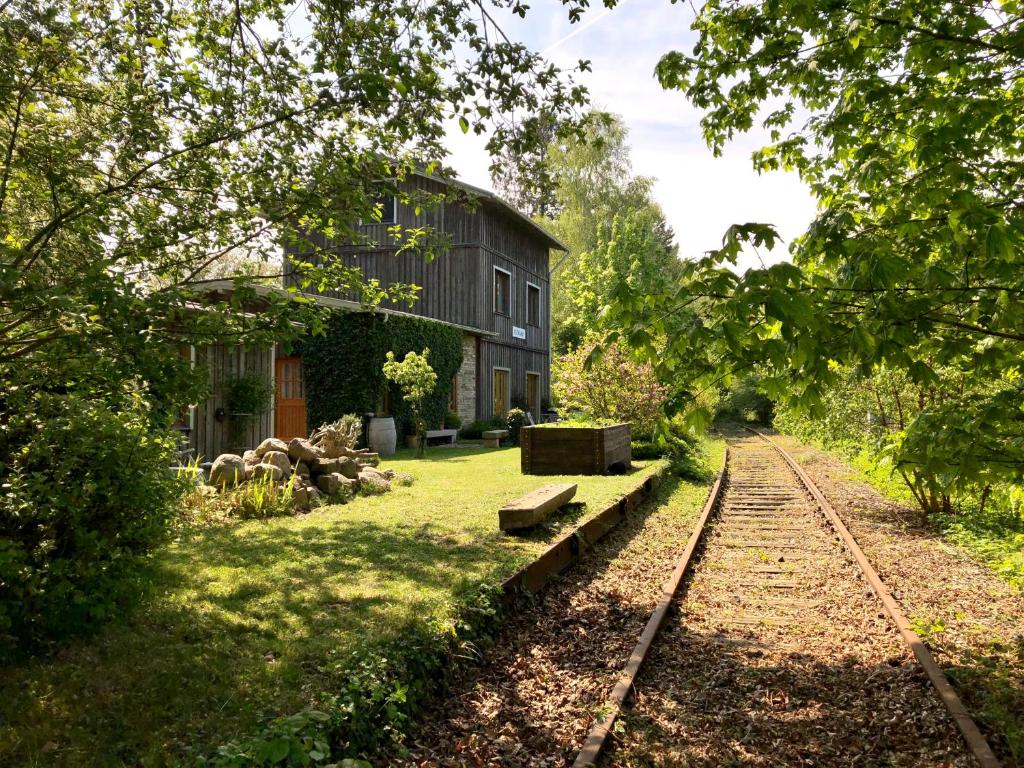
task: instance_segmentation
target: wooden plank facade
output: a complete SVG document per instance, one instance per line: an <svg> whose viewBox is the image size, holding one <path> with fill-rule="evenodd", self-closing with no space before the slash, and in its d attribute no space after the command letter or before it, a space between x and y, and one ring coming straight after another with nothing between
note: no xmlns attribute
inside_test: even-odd
<svg viewBox="0 0 1024 768"><path fill-rule="evenodd" d="M231 383L242 375L255 375L274 381L275 349L269 346L256 348L231 345L214 345L195 350L195 365L205 367L208 372L208 385L209 397L203 402L191 408L187 425L189 446L192 456L208 462L224 452L239 453L255 446L274 433L274 412L272 408L255 417L246 418L231 414L228 399Z"/></svg>
<svg viewBox="0 0 1024 768"><path fill-rule="evenodd" d="M319 234L309 237L317 249L362 268L365 279L376 278L384 286L399 283L420 285L420 299L411 307L386 303L382 306L457 325L476 338L475 372L463 367L459 377L473 376L475 393L473 413L462 413L463 419L486 418L516 406L530 411L539 419L541 404L550 398L550 249L563 247L534 223L491 194L479 189L472 205L449 201L417 213L413 207L395 202L395 220L360 227L370 245L357 246L335 242ZM397 253L387 228L397 225L403 229L430 226L446 236L449 246L431 262L416 253ZM404 192L444 193L444 183L432 178L413 175L403 185ZM352 294L325 292L334 299L359 300ZM496 281L507 287L507 295L496 297ZM286 284L297 282L286 261ZM301 260L316 261L321 256L300 252ZM465 391L466 381L458 381L456 390ZM495 391L495 376L499 376L499 390Z"/></svg>

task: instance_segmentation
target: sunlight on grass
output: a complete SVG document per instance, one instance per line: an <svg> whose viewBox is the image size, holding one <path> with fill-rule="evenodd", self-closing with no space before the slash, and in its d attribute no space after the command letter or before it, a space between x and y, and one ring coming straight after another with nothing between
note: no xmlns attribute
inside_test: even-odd
<svg viewBox="0 0 1024 768"><path fill-rule="evenodd" d="M326 507L304 516L245 522L201 530L182 537L154 558L154 595L128 623L108 628L97 637L68 646L57 657L6 668L0 686L0 756L31 765L165 764L166 760L204 754L220 743L251 731L263 718L299 710L312 695L344 677L346 656L355 646L389 637L413 617L449 615L461 588L469 582L500 579L544 549L561 529L579 522L573 514L527 538L508 537L497 530L497 509L506 502L545 483L566 480L579 483L578 501L588 504L583 517L598 510L653 472L657 462L637 462L637 470L623 477L533 477L520 475L518 449L436 448L420 461L403 452L385 465L414 476L417 482L382 496L360 498L348 505Z"/></svg>

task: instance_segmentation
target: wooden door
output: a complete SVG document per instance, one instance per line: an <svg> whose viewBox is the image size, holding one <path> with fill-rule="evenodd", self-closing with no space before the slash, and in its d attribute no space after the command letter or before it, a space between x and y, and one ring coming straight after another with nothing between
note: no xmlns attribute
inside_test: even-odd
<svg viewBox="0 0 1024 768"><path fill-rule="evenodd" d="M296 437L308 437L304 388L301 357L279 357L276 361L275 412L275 437L286 441Z"/></svg>
<svg viewBox="0 0 1024 768"><path fill-rule="evenodd" d="M540 423L540 395L539 391L540 375L536 373L526 373L526 390L527 406L533 417L536 423Z"/></svg>
<svg viewBox="0 0 1024 768"><path fill-rule="evenodd" d="M509 371L505 369L495 368L493 371L493 400L492 404L494 416L505 416L509 409Z"/></svg>

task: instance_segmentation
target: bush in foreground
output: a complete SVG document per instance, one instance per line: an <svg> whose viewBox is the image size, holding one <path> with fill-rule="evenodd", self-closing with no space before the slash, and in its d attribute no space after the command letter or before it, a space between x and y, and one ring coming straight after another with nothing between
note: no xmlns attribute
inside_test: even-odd
<svg viewBox="0 0 1024 768"><path fill-rule="evenodd" d="M180 483L167 468L173 463L174 445L170 437L154 434L149 411L140 395L120 392L114 408L109 400L82 395L16 391L5 398L6 422L0 432L0 630L3 650L88 629L112 617L128 604L141 586L140 569L148 553L163 540L175 512Z"/></svg>

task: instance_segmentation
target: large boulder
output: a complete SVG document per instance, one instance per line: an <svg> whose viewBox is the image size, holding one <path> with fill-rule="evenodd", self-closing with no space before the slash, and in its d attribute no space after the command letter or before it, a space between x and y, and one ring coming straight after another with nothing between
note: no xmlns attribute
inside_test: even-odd
<svg viewBox="0 0 1024 768"><path fill-rule="evenodd" d="M260 481L268 479L273 482L280 482L284 477L283 473L278 465L267 463L261 463L252 466L250 476L253 481Z"/></svg>
<svg viewBox="0 0 1024 768"><path fill-rule="evenodd" d="M269 451L275 451L287 454L289 449L288 444L281 440L276 438L266 438L255 450L256 456L262 459Z"/></svg>
<svg viewBox="0 0 1024 768"><path fill-rule="evenodd" d="M322 452L317 447L312 445L307 439L295 437L289 442L287 452L290 458L295 462L303 462L310 463L320 457Z"/></svg>
<svg viewBox="0 0 1024 768"><path fill-rule="evenodd" d="M309 510L312 506L320 497L320 493L316 487L303 485L297 485L293 490L293 504L295 508L302 510Z"/></svg>
<svg viewBox="0 0 1024 768"><path fill-rule="evenodd" d="M311 469L309 465L302 461L295 462L293 469L293 473L297 476L308 479L311 475Z"/></svg>
<svg viewBox="0 0 1024 768"><path fill-rule="evenodd" d="M362 486L371 486L371 488L364 488L371 492L386 492L391 490L391 482L384 474L371 467L364 467L359 471L358 480Z"/></svg>
<svg viewBox="0 0 1024 768"><path fill-rule="evenodd" d="M242 457L235 454L221 454L214 462L210 470L209 485L224 487L233 487L244 481L246 474L246 468Z"/></svg>
<svg viewBox="0 0 1024 768"><path fill-rule="evenodd" d="M262 457L262 463L273 465L281 469L282 477L286 479L292 475L292 465L287 454L283 452L273 450L265 453Z"/></svg>
<svg viewBox="0 0 1024 768"><path fill-rule="evenodd" d="M326 495L333 497L348 495L353 489L355 481L345 477L338 473L331 473L329 474L323 474L317 477L317 488Z"/></svg>
<svg viewBox="0 0 1024 768"><path fill-rule="evenodd" d="M242 455L243 460L246 466L252 466L260 462L260 458L257 454L255 450L246 450Z"/></svg>
<svg viewBox="0 0 1024 768"><path fill-rule="evenodd" d="M358 464L352 458L345 456L329 459L325 458L317 459L313 464L313 471L317 474L327 474L338 473L349 479L354 479L358 476L359 468Z"/></svg>

